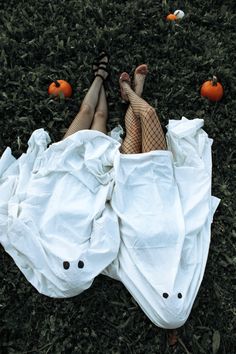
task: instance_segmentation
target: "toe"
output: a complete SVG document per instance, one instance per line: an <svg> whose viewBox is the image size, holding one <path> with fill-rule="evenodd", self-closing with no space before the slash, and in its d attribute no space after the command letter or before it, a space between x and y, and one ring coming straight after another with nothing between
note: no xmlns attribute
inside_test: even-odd
<svg viewBox="0 0 236 354"><path fill-rule="evenodd" d="M122 82L126 82L130 83L130 77L128 73L127 72L123 72L120 76L120 81Z"/></svg>
<svg viewBox="0 0 236 354"><path fill-rule="evenodd" d="M135 70L135 74L138 74L147 75L148 71L148 68L146 64L142 64L138 66Z"/></svg>

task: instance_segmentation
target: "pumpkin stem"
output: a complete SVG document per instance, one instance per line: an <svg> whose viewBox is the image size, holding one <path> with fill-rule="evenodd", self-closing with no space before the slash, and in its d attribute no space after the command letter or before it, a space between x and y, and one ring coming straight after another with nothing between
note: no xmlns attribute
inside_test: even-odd
<svg viewBox="0 0 236 354"><path fill-rule="evenodd" d="M60 83L56 80L53 80L54 84L55 82L56 87L60 87Z"/></svg>
<svg viewBox="0 0 236 354"><path fill-rule="evenodd" d="M217 86L217 84L218 80L216 76L213 76L212 82L212 86Z"/></svg>

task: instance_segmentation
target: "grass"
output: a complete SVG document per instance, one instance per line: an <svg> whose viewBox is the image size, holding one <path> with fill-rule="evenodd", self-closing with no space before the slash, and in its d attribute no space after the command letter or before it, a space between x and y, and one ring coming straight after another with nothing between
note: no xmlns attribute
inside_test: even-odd
<svg viewBox="0 0 236 354"><path fill-rule="evenodd" d="M206 132L214 139L213 150L213 194L221 198L221 203L216 213L212 229L212 240L204 279L190 316L185 325L179 329L180 342L175 353L203 354L207 353L232 354L236 353L235 322L235 251L236 225L235 211L235 179L236 159L235 152L236 112L235 27L234 0L170 1L137 0L117 1L101 0L97 2L91 0L25 1L10 0L2 4L0 12L0 57L1 67L0 114L0 152L10 145L15 156L19 156L27 149L27 142L33 130L43 127L49 131L53 141L59 140L78 110L81 102L92 79L91 62L101 49L106 49L110 52L112 69L107 88L110 116L108 124L111 129L119 120L122 124L126 107L119 98L118 75L125 70L131 73L137 64L148 63L150 72L145 87L144 96L157 110L164 127L169 119L192 118L204 118ZM25 279L9 256L1 248L0 255L0 319L1 353L79 353L132 354L173 353L166 343L166 331L153 325L140 309L125 288L119 283L102 276L98 277L91 288L79 296L71 299L51 299L39 294ZM219 103L213 103L199 96L200 85L214 74L217 76L224 87L225 95ZM52 79L61 79L70 81L74 90L72 98L60 101L51 99L47 94L47 88ZM167 23L164 16L178 8L184 10L186 15L180 23Z"/></svg>

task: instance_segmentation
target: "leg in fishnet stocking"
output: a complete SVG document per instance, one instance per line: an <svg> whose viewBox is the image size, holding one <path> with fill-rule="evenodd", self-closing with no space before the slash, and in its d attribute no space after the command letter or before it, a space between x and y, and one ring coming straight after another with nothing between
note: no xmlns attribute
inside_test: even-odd
<svg viewBox="0 0 236 354"><path fill-rule="evenodd" d="M161 126L160 122L157 116L154 108L150 106L147 102L138 96L131 88L128 83L123 81L121 84L130 102L133 111L136 117L140 118L141 122L142 134L142 152L146 152L155 150L159 150L166 149L166 143L164 133Z"/></svg>
<svg viewBox="0 0 236 354"><path fill-rule="evenodd" d="M125 117L126 136L121 147L121 153L142 153L142 134L141 123L139 117L135 116L135 115L130 104ZM141 97L143 89L145 78L148 72L148 68L146 64L141 64L135 69L134 78L134 90L137 95Z"/></svg>
<svg viewBox="0 0 236 354"><path fill-rule="evenodd" d="M121 147L121 152L125 154L140 153L141 153L142 149L142 140L141 123L139 118L135 116L135 115L130 104L126 113L125 119L126 135Z"/></svg>
<svg viewBox="0 0 236 354"><path fill-rule="evenodd" d="M166 143L165 136L158 117L154 108L150 106L150 108L143 113L141 117L142 135L142 152L146 152L156 150L164 150L167 148Z"/></svg>

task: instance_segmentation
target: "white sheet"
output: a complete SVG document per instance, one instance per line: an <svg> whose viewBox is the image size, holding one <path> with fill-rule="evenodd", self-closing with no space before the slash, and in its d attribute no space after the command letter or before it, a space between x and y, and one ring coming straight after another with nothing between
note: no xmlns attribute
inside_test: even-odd
<svg viewBox="0 0 236 354"><path fill-rule="evenodd" d="M214 212L220 200L211 196L211 147L212 141L202 129L203 121L199 119L189 120L183 117L182 120L171 120L167 128L168 151L156 151L142 154L117 155L115 162L115 185L112 198L112 207L120 219L121 244L117 259L103 273L122 281L147 315L156 325L165 328L177 328L184 324L189 315L203 277L210 243L210 228Z"/></svg>
<svg viewBox="0 0 236 354"><path fill-rule="evenodd" d="M90 286L93 280L117 255L120 240L117 217L107 203L113 186L113 159L119 146L115 140L101 133L94 131L83 131L47 148L50 138L42 128L34 132L30 138L28 151L17 160L13 158L8 147L0 161L0 241L5 249L12 257L29 282L41 293L53 297L69 297L77 295Z"/></svg>
<svg viewBox="0 0 236 354"><path fill-rule="evenodd" d="M124 155L119 153L119 143L111 137L117 138L119 131L115 130L109 137L100 132L85 130L74 134L61 142L47 146L50 140L48 134L42 129L36 130L29 139L29 150L16 161L11 154L11 150L7 148L0 160L0 242L32 285L40 292L50 297L68 297L77 295L90 286L94 278L101 272L122 281L147 315L156 325L166 328L176 328L182 325L188 317L203 277L209 248L211 222L219 200L211 196L211 147L212 141L202 129L203 119L186 120L183 116L182 120L170 120L167 130L168 151L157 151L141 154Z"/></svg>

